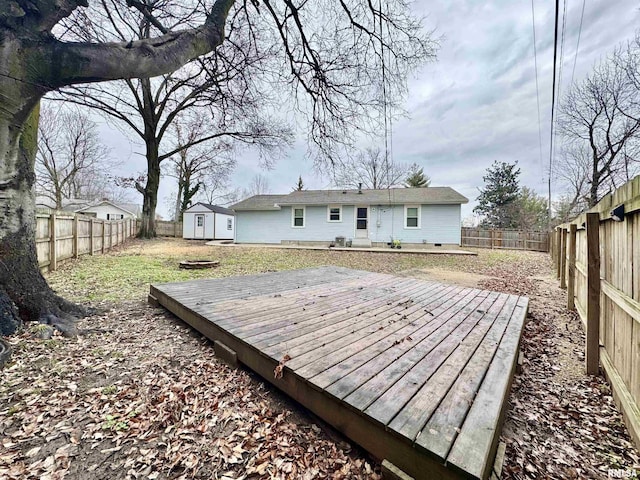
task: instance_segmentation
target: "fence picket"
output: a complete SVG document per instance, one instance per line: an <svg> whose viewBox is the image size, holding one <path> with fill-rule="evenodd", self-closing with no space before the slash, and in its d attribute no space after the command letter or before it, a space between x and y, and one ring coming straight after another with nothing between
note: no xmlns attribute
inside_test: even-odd
<svg viewBox="0 0 640 480"><path fill-rule="evenodd" d="M640 175L611 194L607 195L592 209L557 229L569 229L569 278L567 292L567 304L569 308L574 306L586 328L586 365L588 373L598 373L598 356L604 373L612 387L614 399L621 409L631 436L640 447ZM624 218L613 221L610 211L620 205L624 205ZM553 246L553 258L556 263L562 251L555 240ZM575 231L575 254L571 251ZM572 261L575 257L575 270L572 275Z"/></svg>
<svg viewBox="0 0 640 480"><path fill-rule="evenodd" d="M550 240L548 232L538 231L526 231L502 229L494 229L479 227L462 227L461 232L461 246L469 247L500 249L528 250L533 251L548 252L550 247Z"/></svg>
<svg viewBox="0 0 640 480"><path fill-rule="evenodd" d="M36 214L36 244L38 261L41 269L54 271L62 261L71 258L77 258L85 254L93 255L97 252L104 252L105 247L109 248L124 243L135 234L135 229L131 228L135 219L112 221L98 220L82 215L74 215L56 214L52 212L48 214L40 213ZM102 244L96 249L96 230L95 225L99 221L102 225L102 232L97 234L97 238L102 237ZM106 231L107 225L109 229L109 244L105 245Z"/></svg>

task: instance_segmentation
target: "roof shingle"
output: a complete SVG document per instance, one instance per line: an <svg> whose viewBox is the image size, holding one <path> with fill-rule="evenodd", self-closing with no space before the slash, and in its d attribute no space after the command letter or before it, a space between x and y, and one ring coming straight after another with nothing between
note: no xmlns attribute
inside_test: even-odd
<svg viewBox="0 0 640 480"><path fill-rule="evenodd" d="M287 195L256 195L229 207L234 210L278 210L277 205L306 205L353 204L397 205L408 204L457 204L468 203L468 199L450 187L427 187L421 188L369 189L363 189L361 193L357 190L311 190L295 191Z"/></svg>

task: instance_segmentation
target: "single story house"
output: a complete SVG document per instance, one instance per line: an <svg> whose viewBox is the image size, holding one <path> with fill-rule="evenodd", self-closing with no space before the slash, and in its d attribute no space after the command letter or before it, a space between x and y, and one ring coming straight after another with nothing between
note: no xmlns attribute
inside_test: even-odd
<svg viewBox="0 0 640 480"><path fill-rule="evenodd" d="M229 240L233 240L235 228L235 215L232 210L219 206L198 202L187 209L183 214L183 238L188 239Z"/></svg>
<svg viewBox="0 0 640 480"><path fill-rule="evenodd" d="M136 218L140 215L141 209L139 205L135 204L117 204L108 200L102 200L79 208L75 205L64 206L64 210L69 210L81 214L104 220L119 220L131 218Z"/></svg>
<svg viewBox="0 0 640 480"><path fill-rule="evenodd" d="M459 246L461 239L461 204L469 202L467 198L449 187L426 187L421 188L364 189L358 190L311 190L295 191L287 195L256 195L231 206L236 214L235 243L250 243L328 245L341 236L353 246L386 246L395 240L406 246L446 247Z"/></svg>

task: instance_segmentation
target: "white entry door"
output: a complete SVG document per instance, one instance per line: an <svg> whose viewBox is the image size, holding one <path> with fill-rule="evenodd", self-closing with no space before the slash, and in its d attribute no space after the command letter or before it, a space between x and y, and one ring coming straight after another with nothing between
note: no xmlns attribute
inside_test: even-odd
<svg viewBox="0 0 640 480"><path fill-rule="evenodd" d="M203 215L197 214L199 215L195 215L195 227L194 238L199 239L204 239L205 235L205 215L201 214Z"/></svg>
<svg viewBox="0 0 640 480"><path fill-rule="evenodd" d="M355 238L368 238L369 214L369 207L356 207L356 217L355 221L356 223Z"/></svg>

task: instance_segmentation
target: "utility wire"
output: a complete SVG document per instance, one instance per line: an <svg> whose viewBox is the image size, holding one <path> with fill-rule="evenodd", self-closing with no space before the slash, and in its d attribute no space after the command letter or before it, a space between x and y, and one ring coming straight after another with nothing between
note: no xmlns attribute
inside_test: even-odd
<svg viewBox="0 0 640 480"><path fill-rule="evenodd" d="M558 36L559 12L559 0L555 0L555 24L554 45L552 91L551 117L550 134L549 159L548 193L548 200L549 222L551 215L551 174L553 155L554 124L555 118L554 119L555 110L556 86L556 74L557 58Z"/></svg>
<svg viewBox="0 0 640 480"><path fill-rule="evenodd" d="M380 0L379 1L379 19L380 39L381 53L382 79L383 106L384 120L385 169L386 167L388 199L391 211L392 218L391 221L391 239L393 242L394 228L394 205L392 205L392 195L390 181L389 150L389 139L390 135L389 128L390 118L387 109L386 73L385 51L383 37L382 6Z"/></svg>
<svg viewBox="0 0 640 480"><path fill-rule="evenodd" d="M534 0L531 0L533 39L534 58L536 91L537 105L538 124L539 142L539 150L540 164L541 172L543 169L543 156L542 133L540 106L539 84L538 79L537 53L536 36L535 21ZM541 178L544 180L544 177Z"/></svg>
<svg viewBox="0 0 640 480"><path fill-rule="evenodd" d="M564 46L565 42L566 22L567 15L566 14L567 0L563 0L563 16L561 32L560 60L558 74L558 82L557 86L558 92L558 99L561 100L562 90L562 84L564 60Z"/></svg>
<svg viewBox="0 0 640 480"><path fill-rule="evenodd" d="M574 78L579 48L581 36L581 32L582 28L585 9L586 0L583 0L582 9L579 27L576 49L573 66L571 78L571 85L573 85Z"/></svg>
<svg viewBox="0 0 640 480"><path fill-rule="evenodd" d="M567 0L563 0L562 24L561 31L560 54L557 83L557 97L558 101L561 101L563 79L564 61L564 50L566 26L566 20L567 16L566 14ZM557 135L557 129L554 133L554 138L552 142L552 148L551 161L549 173L549 177L551 181L553 166L553 162L555 158L557 145L556 139Z"/></svg>

